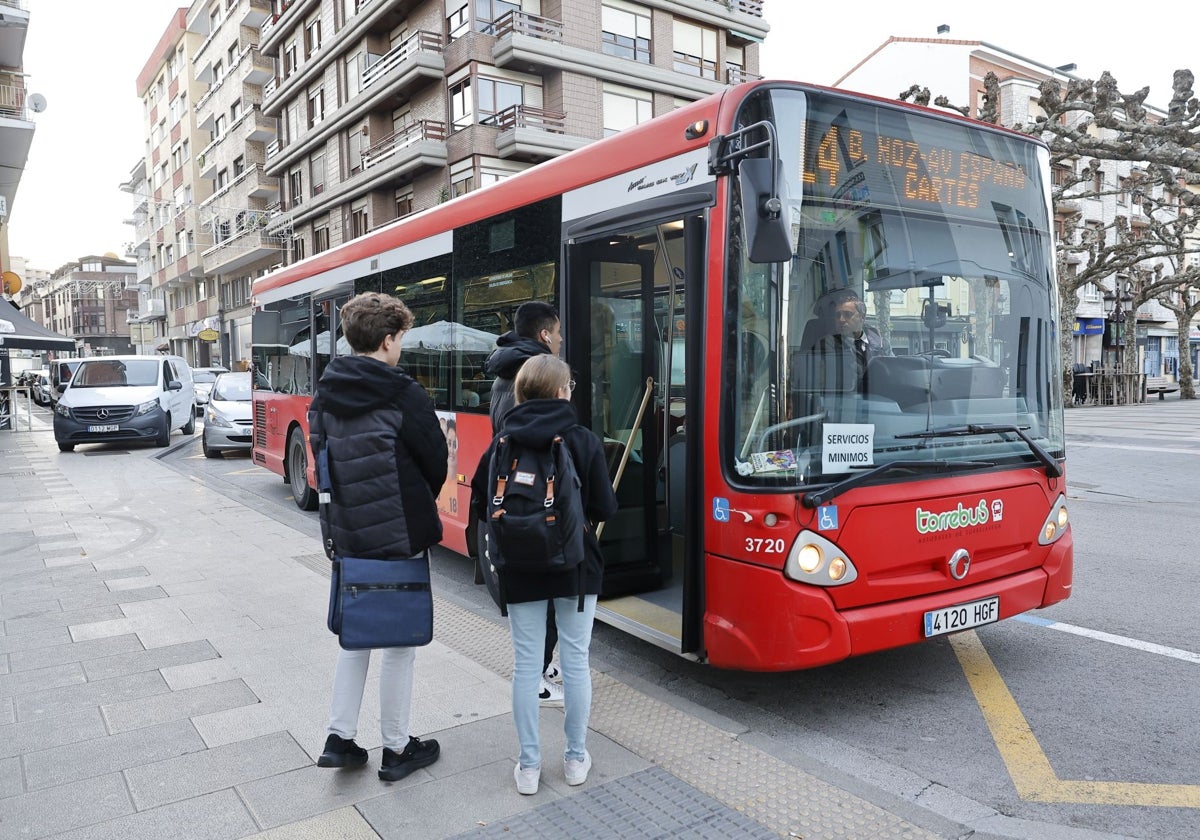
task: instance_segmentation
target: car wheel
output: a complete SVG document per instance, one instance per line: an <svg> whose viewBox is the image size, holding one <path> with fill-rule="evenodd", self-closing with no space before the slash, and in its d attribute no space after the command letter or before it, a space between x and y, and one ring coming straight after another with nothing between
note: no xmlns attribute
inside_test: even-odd
<svg viewBox="0 0 1200 840"><path fill-rule="evenodd" d="M205 458L216 458L220 456L220 452L218 450L210 449L207 442L206 433L202 433L202 451Z"/></svg>
<svg viewBox="0 0 1200 840"><path fill-rule="evenodd" d="M159 433L155 440L155 445L160 448L169 446L169 441L172 428L169 413L163 418Z"/></svg>
<svg viewBox="0 0 1200 840"><path fill-rule="evenodd" d="M182 433L187 436L195 435L194 434L196 426L195 419L195 414L189 411L189 418L187 424L183 426Z"/></svg>
<svg viewBox="0 0 1200 840"><path fill-rule="evenodd" d="M60 452L72 452L75 448L75 444L62 442L57 443Z"/></svg>
<svg viewBox="0 0 1200 840"><path fill-rule="evenodd" d="M316 490L307 484L307 453L303 435L297 428L292 433L289 439L288 452L288 473L292 495L297 506L302 510L310 511L318 509L318 498Z"/></svg>

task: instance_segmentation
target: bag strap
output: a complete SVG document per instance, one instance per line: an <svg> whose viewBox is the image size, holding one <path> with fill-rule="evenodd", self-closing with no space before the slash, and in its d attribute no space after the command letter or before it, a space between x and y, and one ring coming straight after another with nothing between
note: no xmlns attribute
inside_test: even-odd
<svg viewBox="0 0 1200 840"><path fill-rule="evenodd" d="M332 528L329 521L332 490L329 466L328 439L325 443L315 454L316 458L315 470L317 475L319 512L319 519L321 527L323 547L328 557L332 560L336 554L332 536Z"/></svg>

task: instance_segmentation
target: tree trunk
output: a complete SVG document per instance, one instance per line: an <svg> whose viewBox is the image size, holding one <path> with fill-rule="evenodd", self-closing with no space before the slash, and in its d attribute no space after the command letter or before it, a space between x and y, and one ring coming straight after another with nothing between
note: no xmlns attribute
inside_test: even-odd
<svg viewBox="0 0 1200 840"><path fill-rule="evenodd" d="M1178 371L1178 375L1180 390L1180 399L1197 399L1193 382L1193 372L1191 360L1190 341L1190 329L1191 313L1189 308L1185 308L1180 312L1176 312L1177 322L1177 339L1180 357Z"/></svg>
<svg viewBox="0 0 1200 840"><path fill-rule="evenodd" d="M1075 319L1078 302L1077 296L1073 290L1070 294L1060 294L1059 331L1059 337L1062 367L1061 373L1063 394L1063 405L1069 407L1073 405L1074 367L1074 358L1073 339Z"/></svg>

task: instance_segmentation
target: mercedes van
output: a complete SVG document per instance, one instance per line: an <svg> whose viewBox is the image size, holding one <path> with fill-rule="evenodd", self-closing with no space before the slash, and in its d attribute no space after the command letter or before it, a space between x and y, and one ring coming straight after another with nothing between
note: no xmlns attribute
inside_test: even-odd
<svg viewBox="0 0 1200 840"><path fill-rule="evenodd" d="M167 447L172 429L179 428L187 436L195 432L194 389L191 371L185 360L177 356L110 356L82 359L54 407L54 434L60 451L69 452L79 443L137 440L153 441L158 447Z"/></svg>

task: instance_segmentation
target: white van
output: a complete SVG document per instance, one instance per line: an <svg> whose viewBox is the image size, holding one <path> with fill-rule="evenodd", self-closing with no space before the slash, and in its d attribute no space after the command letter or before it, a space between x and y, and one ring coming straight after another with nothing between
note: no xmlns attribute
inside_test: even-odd
<svg viewBox="0 0 1200 840"><path fill-rule="evenodd" d="M122 440L151 440L159 447L167 447L172 429L179 427L186 436L195 432L194 388L191 370L185 360L177 356L110 356L82 359L54 408L54 433L60 451L71 452L76 444Z"/></svg>

